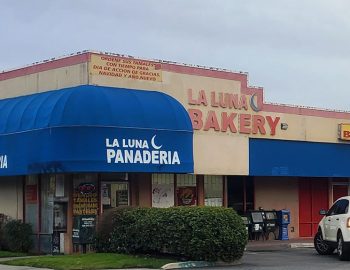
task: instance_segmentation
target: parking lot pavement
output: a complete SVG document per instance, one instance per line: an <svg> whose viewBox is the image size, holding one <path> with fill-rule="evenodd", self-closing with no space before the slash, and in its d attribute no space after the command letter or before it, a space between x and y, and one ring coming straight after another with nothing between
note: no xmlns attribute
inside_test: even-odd
<svg viewBox="0 0 350 270"><path fill-rule="evenodd" d="M291 249L286 249L277 251L259 252L247 251L243 257L240 265L217 268L210 268L213 269L230 269L237 270L241 269L258 270L278 269L290 270L294 269L301 270L318 270L325 269L329 270L338 269L350 269L350 262L339 261L336 254L325 256L318 255L316 251L312 248L295 248Z"/></svg>

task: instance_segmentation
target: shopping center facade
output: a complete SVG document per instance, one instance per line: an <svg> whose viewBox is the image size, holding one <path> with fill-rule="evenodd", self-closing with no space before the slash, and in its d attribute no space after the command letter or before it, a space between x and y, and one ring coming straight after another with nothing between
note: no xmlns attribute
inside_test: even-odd
<svg viewBox="0 0 350 270"><path fill-rule="evenodd" d="M37 250L48 251L52 249L53 235L59 238L59 252L71 253L80 237L75 223L92 228L98 223L99 216L107 209L125 205L155 207L168 207L176 205L206 205L231 207L241 214L254 209L289 209L291 213L290 238L313 236L320 217L318 211L329 206L339 196L348 194L350 170L346 160L350 153L350 127L350 113L295 106L271 104L264 101L262 88L249 86L247 74L213 68L194 66L165 61L141 59L122 55L86 51L81 53L42 62L0 73L0 213L31 223L35 233Z"/></svg>

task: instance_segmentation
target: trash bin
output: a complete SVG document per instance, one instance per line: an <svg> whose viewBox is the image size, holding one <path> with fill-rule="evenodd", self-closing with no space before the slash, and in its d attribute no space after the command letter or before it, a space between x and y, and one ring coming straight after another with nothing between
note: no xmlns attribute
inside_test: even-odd
<svg viewBox="0 0 350 270"><path fill-rule="evenodd" d="M252 240L259 240L259 239L261 235L264 240L263 232L264 222L264 216L262 211L253 211L249 212L249 218L250 216L251 224L250 231Z"/></svg>
<svg viewBox="0 0 350 270"><path fill-rule="evenodd" d="M277 211L277 219L279 227L279 240L289 240L288 233L288 224L290 224L290 210L284 209L283 210Z"/></svg>
<svg viewBox="0 0 350 270"><path fill-rule="evenodd" d="M265 211L264 228L265 238L268 239L269 239L269 235L272 233L274 237L274 239L277 239L276 231L277 229L277 212L273 210L274 211Z"/></svg>

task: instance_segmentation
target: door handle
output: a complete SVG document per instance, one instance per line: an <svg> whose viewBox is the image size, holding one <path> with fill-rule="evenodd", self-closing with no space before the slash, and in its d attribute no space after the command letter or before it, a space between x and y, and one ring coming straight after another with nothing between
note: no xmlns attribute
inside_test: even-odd
<svg viewBox="0 0 350 270"><path fill-rule="evenodd" d="M328 219L328 221L331 221L331 219Z"/></svg>
<svg viewBox="0 0 350 270"><path fill-rule="evenodd" d="M336 218L337 221L339 221L339 218Z"/></svg>

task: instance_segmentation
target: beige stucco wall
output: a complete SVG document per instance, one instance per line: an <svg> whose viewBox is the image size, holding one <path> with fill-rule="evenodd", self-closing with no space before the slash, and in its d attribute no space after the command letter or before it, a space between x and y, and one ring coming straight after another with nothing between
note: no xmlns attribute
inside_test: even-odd
<svg viewBox="0 0 350 270"><path fill-rule="evenodd" d="M266 210L270 210L273 209L277 210L286 209L290 210L291 214L291 223L289 226L289 237L294 238L299 236L299 210L298 187L298 182L297 178L289 177L257 177L254 179L255 189L255 208L257 209L261 207Z"/></svg>
<svg viewBox="0 0 350 270"><path fill-rule="evenodd" d="M19 96L41 92L51 90L53 90L80 85L88 84L88 80L87 63L80 64L49 70L31 74L0 81L0 99Z"/></svg>
<svg viewBox="0 0 350 270"><path fill-rule="evenodd" d="M281 122L288 123L288 130L284 131L279 129L277 134L276 139L295 140L317 142L340 143L345 143L338 140L338 124L350 121L346 119L327 118L321 117L311 116L307 116L292 114L275 114L281 117Z"/></svg>
<svg viewBox="0 0 350 270"><path fill-rule="evenodd" d="M248 141L247 137L238 137L233 138L224 134L215 135L211 134L204 134L199 132L195 132L194 137L194 174L215 175L248 175Z"/></svg>
<svg viewBox="0 0 350 270"><path fill-rule="evenodd" d="M23 186L22 177L0 177L0 186L1 184L0 193L0 213L4 214L16 219L23 219Z"/></svg>

